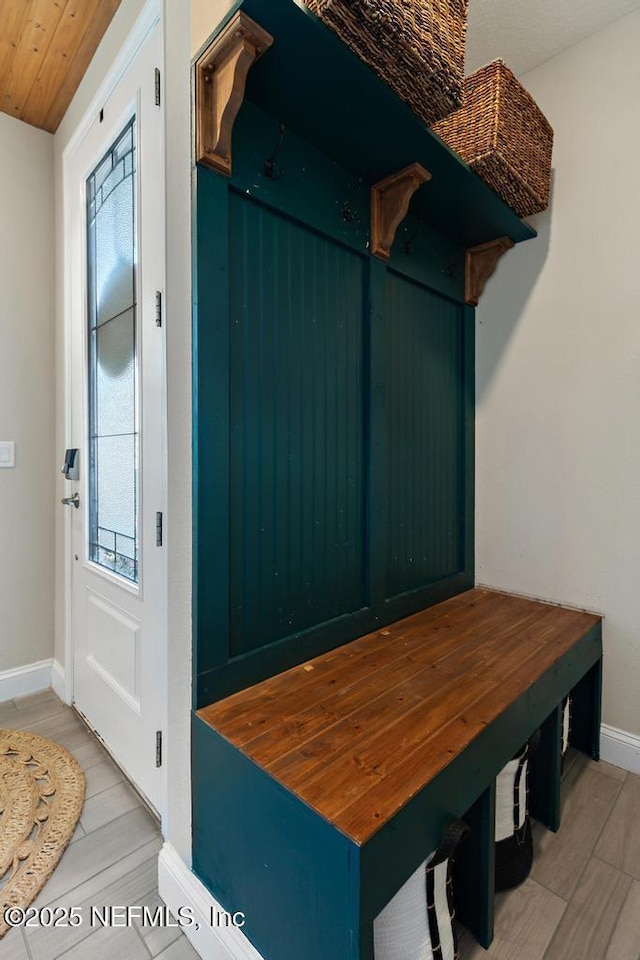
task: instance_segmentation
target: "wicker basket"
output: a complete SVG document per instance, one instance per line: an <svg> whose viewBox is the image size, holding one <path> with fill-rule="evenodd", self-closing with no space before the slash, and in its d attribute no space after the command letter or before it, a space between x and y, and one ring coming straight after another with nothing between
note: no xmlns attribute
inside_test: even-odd
<svg viewBox="0 0 640 960"><path fill-rule="evenodd" d="M457 108L462 102L468 0L304 0L307 6L338 34L343 41L403 99L424 122L430 125Z"/></svg>
<svg viewBox="0 0 640 960"><path fill-rule="evenodd" d="M433 130L475 170L519 216L529 216L547 208L549 200L553 138L553 130L533 99L502 60L497 60L475 72L464 81L463 107L435 125Z"/></svg>

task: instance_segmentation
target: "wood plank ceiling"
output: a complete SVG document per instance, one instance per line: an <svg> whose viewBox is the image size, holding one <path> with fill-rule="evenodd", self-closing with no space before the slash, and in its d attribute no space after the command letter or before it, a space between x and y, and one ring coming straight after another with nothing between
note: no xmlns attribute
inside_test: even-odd
<svg viewBox="0 0 640 960"><path fill-rule="evenodd" d="M55 132L121 0L0 0L0 111L50 132Z"/></svg>

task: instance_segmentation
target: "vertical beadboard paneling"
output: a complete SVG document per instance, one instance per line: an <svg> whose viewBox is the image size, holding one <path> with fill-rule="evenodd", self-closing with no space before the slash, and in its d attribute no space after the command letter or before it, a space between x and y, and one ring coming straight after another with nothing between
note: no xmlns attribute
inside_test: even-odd
<svg viewBox="0 0 640 960"><path fill-rule="evenodd" d="M389 270L387 285L387 413L388 435L388 511L387 598L425 586L459 571L462 563L464 446L463 441L463 367L462 336L463 308L459 305Z"/></svg>
<svg viewBox="0 0 640 960"><path fill-rule="evenodd" d="M363 428L363 347L364 265L356 254L234 192L230 197L230 618L230 656L236 656L363 606L364 509Z"/></svg>

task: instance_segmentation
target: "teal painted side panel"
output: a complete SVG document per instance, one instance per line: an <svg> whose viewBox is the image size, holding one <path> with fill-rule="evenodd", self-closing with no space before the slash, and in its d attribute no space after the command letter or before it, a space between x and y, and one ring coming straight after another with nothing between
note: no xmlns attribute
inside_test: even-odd
<svg viewBox="0 0 640 960"><path fill-rule="evenodd" d="M463 355L463 388L462 395L464 407L464 420L463 435L464 455L463 504L464 552L465 558L464 567L466 576L470 578L471 584L475 584L475 436L475 403L476 389L475 366L475 309L465 305L463 319L464 344Z"/></svg>
<svg viewBox="0 0 640 960"><path fill-rule="evenodd" d="M495 817L496 781L492 780L484 791L463 818L469 828L469 832L456 855L453 868L453 883L456 917L474 936L484 948L488 949L493 939L495 903Z"/></svg>
<svg viewBox="0 0 640 960"><path fill-rule="evenodd" d="M421 588L464 570L464 487L465 465L464 432L464 363L463 340L464 307L392 271L388 271L386 307L388 460L388 493L387 598Z"/></svg>
<svg viewBox="0 0 640 960"><path fill-rule="evenodd" d="M532 752L530 764L530 808L531 816L553 832L557 832L560 826L561 802L562 746L563 712L560 702L545 720L540 729L540 742Z"/></svg>
<svg viewBox="0 0 640 960"><path fill-rule="evenodd" d="M226 237L228 230L228 187L225 180L207 168L198 167L195 174L196 200L194 214L193 261L194 268L193 341L193 568L194 600L193 604L194 666L199 676L227 662L228 608L228 565L226 560L229 531L229 375L228 354L229 350L228 297L229 249L227 243L209 243L210 235ZM214 640L223 637L223 643Z"/></svg>
<svg viewBox="0 0 640 960"><path fill-rule="evenodd" d="M571 745L589 755L596 761L600 759L600 732L602 713L602 697L603 665L601 659L581 681L572 692L572 715L570 735L570 741Z"/></svg>
<svg viewBox="0 0 640 960"><path fill-rule="evenodd" d="M247 917L243 932L266 960L359 960L359 849L194 715L192 727L193 813L193 869L227 912L243 911Z"/></svg>
<svg viewBox="0 0 640 960"><path fill-rule="evenodd" d="M364 302L364 259L325 237L241 195L231 193L229 214L230 258L230 655L236 656L364 606L363 350Z"/></svg>

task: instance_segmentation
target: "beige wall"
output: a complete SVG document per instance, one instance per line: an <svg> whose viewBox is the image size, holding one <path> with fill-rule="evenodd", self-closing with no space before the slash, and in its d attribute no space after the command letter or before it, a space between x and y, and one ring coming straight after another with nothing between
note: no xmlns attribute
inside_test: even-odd
<svg viewBox="0 0 640 960"><path fill-rule="evenodd" d="M480 305L477 332L477 576L480 583L602 611L606 615L604 722L634 734L640 734L640 437L640 280L638 228L640 217L638 91L640 87L640 12L635 12L527 74L523 79L556 129L553 209L537 218L539 237L518 247L504 258Z"/></svg>
<svg viewBox="0 0 640 960"><path fill-rule="evenodd" d="M195 55L229 10L234 6L235 0L190 0L191 4L191 56Z"/></svg>
<svg viewBox="0 0 640 960"><path fill-rule="evenodd" d="M54 263L53 254L53 136L0 113L0 440L16 441L16 468L0 471L0 671L47 659L53 656L53 626L54 478L59 466L53 442Z"/></svg>

